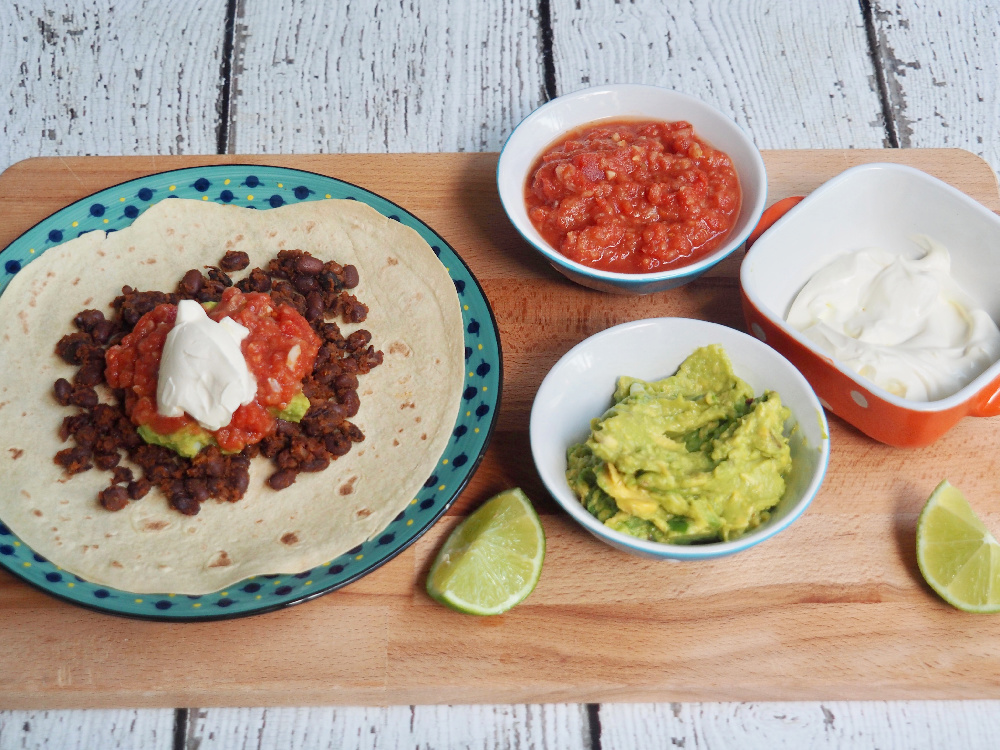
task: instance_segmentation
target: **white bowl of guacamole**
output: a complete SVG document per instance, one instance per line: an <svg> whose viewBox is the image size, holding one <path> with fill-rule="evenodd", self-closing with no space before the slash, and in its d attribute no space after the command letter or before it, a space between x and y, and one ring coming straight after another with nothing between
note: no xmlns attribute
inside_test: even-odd
<svg viewBox="0 0 1000 750"><path fill-rule="evenodd" d="M684 318L655 318L619 325L590 337L565 354L546 376L535 397L530 420L530 445L540 476L555 500L593 535L618 549L642 556L682 560L714 558L744 550L777 534L803 513L821 486L829 458L829 434L822 406L806 379L782 355L749 335L721 325Z"/></svg>

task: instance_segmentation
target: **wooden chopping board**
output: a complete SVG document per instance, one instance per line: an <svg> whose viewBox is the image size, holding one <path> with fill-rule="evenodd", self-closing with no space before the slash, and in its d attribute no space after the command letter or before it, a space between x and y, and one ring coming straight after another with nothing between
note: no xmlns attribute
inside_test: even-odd
<svg viewBox="0 0 1000 750"><path fill-rule="evenodd" d="M96 614L51 598L0 572L0 708L40 708L560 702L1000 698L1000 618L958 612L937 598L919 577L914 546L916 517L931 490L945 476L964 490L987 524L998 530L1000 420L968 418L928 449L904 450L877 444L831 415L832 457L824 486L807 513L782 535L734 557L689 564L647 561L621 553L597 541L555 507L534 471L527 440L529 405L544 375L560 356L585 337L623 321L659 316L699 317L742 329L737 276L742 250L695 284L648 297L616 297L584 289L560 277L521 240L503 214L494 184L496 154L416 154L402 155L218 156L30 159L0 174L0 248L54 210L112 184L162 170L221 163L271 164L315 171L358 184L403 205L444 236L473 269L493 306L502 336L505 379L499 425L484 462L449 514L398 558L348 588L284 611L221 623L161 624ZM548 537L548 553L540 584L527 602L501 617L481 618L460 615L433 603L422 590L427 568L442 539L467 511L496 492L520 484L536 502ZM808 192L851 165L887 160L916 166L953 184L994 211L1000 210L996 179L989 165L968 152L952 150L765 151L771 201Z"/></svg>

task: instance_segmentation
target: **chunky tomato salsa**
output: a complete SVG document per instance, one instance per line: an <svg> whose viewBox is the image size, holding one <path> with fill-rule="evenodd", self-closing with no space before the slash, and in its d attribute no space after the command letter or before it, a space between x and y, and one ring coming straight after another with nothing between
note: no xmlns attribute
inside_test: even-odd
<svg viewBox="0 0 1000 750"><path fill-rule="evenodd" d="M321 342L307 321L288 304L275 306L267 293L244 293L233 286L223 292L221 300L207 315L216 322L228 317L248 329L249 334L241 346L247 365L257 382L257 393L253 401L236 409L229 425L211 433L222 450L236 452L261 440L275 429L275 413L285 408L302 387L302 379L312 371ZM177 313L177 305L161 304L140 319L131 333L125 336L120 345L107 349L105 378L112 387L126 390L125 409L136 426L147 425L161 435L167 435L195 423L191 416L167 417L158 414L156 395L160 360L167 335L174 325Z"/></svg>
<svg viewBox="0 0 1000 750"><path fill-rule="evenodd" d="M526 184L526 202L531 221L546 240L571 260L603 270L627 273L646 273L691 263L718 248L736 223L742 194L730 157L698 138L688 122L647 122L619 121L586 126L553 146L540 159Z"/></svg>

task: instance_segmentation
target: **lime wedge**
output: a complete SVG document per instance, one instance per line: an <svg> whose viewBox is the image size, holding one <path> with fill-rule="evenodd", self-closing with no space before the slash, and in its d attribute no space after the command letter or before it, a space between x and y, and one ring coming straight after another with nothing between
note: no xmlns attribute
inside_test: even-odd
<svg viewBox="0 0 1000 750"><path fill-rule="evenodd" d="M545 536L537 514L525 494L517 487L492 497L456 527L445 542L432 565L427 581L427 592L434 599L461 612L479 615L492 615L505 612L525 599L534 589L539 579L545 553Z"/></svg>
<svg viewBox="0 0 1000 750"><path fill-rule="evenodd" d="M976 515L961 492L946 480L935 489L919 517L916 544L918 565L925 580L944 600L961 610L971 612L1000 612L1000 545Z"/></svg>

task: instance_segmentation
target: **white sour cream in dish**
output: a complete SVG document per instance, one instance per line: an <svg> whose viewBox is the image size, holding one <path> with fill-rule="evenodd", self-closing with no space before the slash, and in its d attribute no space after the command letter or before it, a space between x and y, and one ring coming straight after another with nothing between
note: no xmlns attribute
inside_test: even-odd
<svg viewBox="0 0 1000 750"><path fill-rule="evenodd" d="M900 256L875 247L842 254L812 276L794 300L786 321L827 353L879 387L895 395L914 401L936 401L957 392L1000 358L1000 331L994 321L950 276L950 256L946 248L926 236L917 236L912 239L925 251L920 257Z"/></svg>
<svg viewBox="0 0 1000 750"><path fill-rule="evenodd" d="M227 317L218 322L209 318L201 304L192 300L180 300L175 325L167 334L160 362L157 390L157 412L168 417L180 417L185 411L206 430L213 431L229 424L236 409L251 402L256 394L256 382L245 361L240 344L249 334L248 329Z"/></svg>

